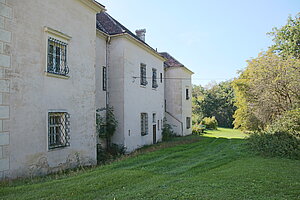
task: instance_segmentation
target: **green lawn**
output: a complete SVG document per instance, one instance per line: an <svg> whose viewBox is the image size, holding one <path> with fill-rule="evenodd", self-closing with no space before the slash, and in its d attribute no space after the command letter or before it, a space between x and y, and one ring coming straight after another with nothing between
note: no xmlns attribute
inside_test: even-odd
<svg viewBox="0 0 300 200"><path fill-rule="evenodd" d="M218 128L218 130L206 130L204 136L210 137L223 138L232 138L243 139L247 137L248 137L248 135L244 133L239 130L235 129L223 128Z"/></svg>
<svg viewBox="0 0 300 200"><path fill-rule="evenodd" d="M29 180L17 181L0 185L0 199L106 199L115 200L152 199L164 200L169 199L283 199L300 199L300 160L293 160L278 158L265 158L249 154L245 148L245 140L197 136L191 136L183 138L175 138L174 141L142 149L144 152L109 165L63 175L55 175ZM238 136L242 137L241 133L233 131L220 129L220 132L207 132L212 136L222 137L226 136L230 138Z"/></svg>

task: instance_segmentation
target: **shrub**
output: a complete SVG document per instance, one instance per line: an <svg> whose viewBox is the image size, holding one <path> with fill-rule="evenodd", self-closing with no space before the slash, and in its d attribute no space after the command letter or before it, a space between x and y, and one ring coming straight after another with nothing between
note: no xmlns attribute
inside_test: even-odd
<svg viewBox="0 0 300 200"><path fill-rule="evenodd" d="M216 131L218 124L218 123L215 117L214 116L212 117L207 117L203 118L203 119L200 124L203 125L205 125L207 129L215 129Z"/></svg>
<svg viewBox="0 0 300 200"><path fill-rule="evenodd" d="M205 125L195 124L194 124L192 128L192 134L199 134L199 135L204 133L204 131L206 127Z"/></svg>
<svg viewBox="0 0 300 200"><path fill-rule="evenodd" d="M126 153L126 149L123 145L113 144L108 148L110 149L106 149L101 146L101 144L97 144L97 164L99 165L107 163L107 162L117 158L125 154Z"/></svg>
<svg viewBox="0 0 300 200"><path fill-rule="evenodd" d="M268 132L286 132L291 134L297 137L300 137L300 108L297 109L293 110L291 110L286 112L271 124L267 129Z"/></svg>
<svg viewBox="0 0 300 200"><path fill-rule="evenodd" d="M164 122L162 132L162 140L165 141L169 140L173 137L175 137L175 135L173 131L172 126L166 123L166 120L164 120Z"/></svg>
<svg viewBox="0 0 300 200"><path fill-rule="evenodd" d="M284 132L278 132L273 134L269 133L257 133L251 134L249 138L248 139L248 144L251 150L253 150L263 155L270 156L276 156L289 158L294 159L300 159L300 139L299 139L292 135L288 133Z"/></svg>

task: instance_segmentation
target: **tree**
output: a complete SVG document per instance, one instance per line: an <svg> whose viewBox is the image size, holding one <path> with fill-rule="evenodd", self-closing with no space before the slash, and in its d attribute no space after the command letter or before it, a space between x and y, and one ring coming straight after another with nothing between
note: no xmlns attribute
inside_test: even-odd
<svg viewBox="0 0 300 200"><path fill-rule="evenodd" d="M299 13L295 16L294 20L291 16L288 17L287 24L283 26L280 28L273 28L273 31L269 33L268 34L273 37L273 42L275 43L271 48L273 51L284 57L291 56L300 59L300 13Z"/></svg>
<svg viewBox="0 0 300 200"><path fill-rule="evenodd" d="M218 84L213 84L208 88L206 89L200 86L193 86L193 100L192 98L193 105L193 117L194 123L200 123L204 117L215 117L221 127L232 127L233 119L233 115L236 109L234 102L234 92L229 80Z"/></svg>
<svg viewBox="0 0 300 200"><path fill-rule="evenodd" d="M272 123L272 121L285 112L294 109L299 108L300 104L300 60L289 57L282 57L269 51L267 52L263 52L256 58L249 60L247 68L242 72L239 78L233 81L233 85L236 96L236 105L238 108L234 115L235 119L234 124L237 129L239 127L246 130L264 130L266 126Z"/></svg>

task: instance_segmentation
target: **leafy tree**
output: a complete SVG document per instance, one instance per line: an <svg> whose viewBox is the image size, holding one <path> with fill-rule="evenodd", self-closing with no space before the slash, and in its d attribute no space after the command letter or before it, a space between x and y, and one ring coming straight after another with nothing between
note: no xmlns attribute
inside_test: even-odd
<svg viewBox="0 0 300 200"><path fill-rule="evenodd" d="M272 121L286 111L298 108L300 104L300 84L299 80L300 74L300 60L289 57L284 58L269 51L270 52L263 52L256 58L249 60L247 68L242 72L239 78L233 81L233 85L237 100L236 105L238 108L234 115L235 119L234 124L237 129L239 127L245 130L264 130L266 126L272 123Z"/></svg>
<svg viewBox="0 0 300 200"><path fill-rule="evenodd" d="M215 116L215 117L219 123L219 126L224 127L232 127L233 119L233 115L236 108L234 104L234 92L229 80L218 84L211 85L211 87L206 89L200 86L193 86L193 100L192 98L193 105L193 117L194 123L200 123L204 117L211 117Z"/></svg>
<svg viewBox="0 0 300 200"><path fill-rule="evenodd" d="M273 28L273 32L267 33L272 36L273 38L274 36L273 41L275 44L270 49L282 56L285 57L291 56L295 58L300 58L300 13L299 13L294 17L296 18L292 18L291 16L288 17L287 24L283 26L280 28Z"/></svg>

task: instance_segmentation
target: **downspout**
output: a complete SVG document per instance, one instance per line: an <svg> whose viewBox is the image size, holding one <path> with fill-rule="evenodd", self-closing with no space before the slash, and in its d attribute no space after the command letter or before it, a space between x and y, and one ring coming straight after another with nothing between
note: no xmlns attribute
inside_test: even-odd
<svg viewBox="0 0 300 200"><path fill-rule="evenodd" d="M106 64L105 62L106 68L106 109L107 111L109 105L109 101L108 97L109 99L108 85L109 85L108 81L109 77L108 79L109 71L109 47L111 39L111 38L108 34L106 41L106 62L105 60Z"/></svg>
<svg viewBox="0 0 300 200"><path fill-rule="evenodd" d="M183 136L183 122L182 122L174 116L169 112L166 110L165 112L170 115L170 116L181 124L181 136Z"/></svg>

